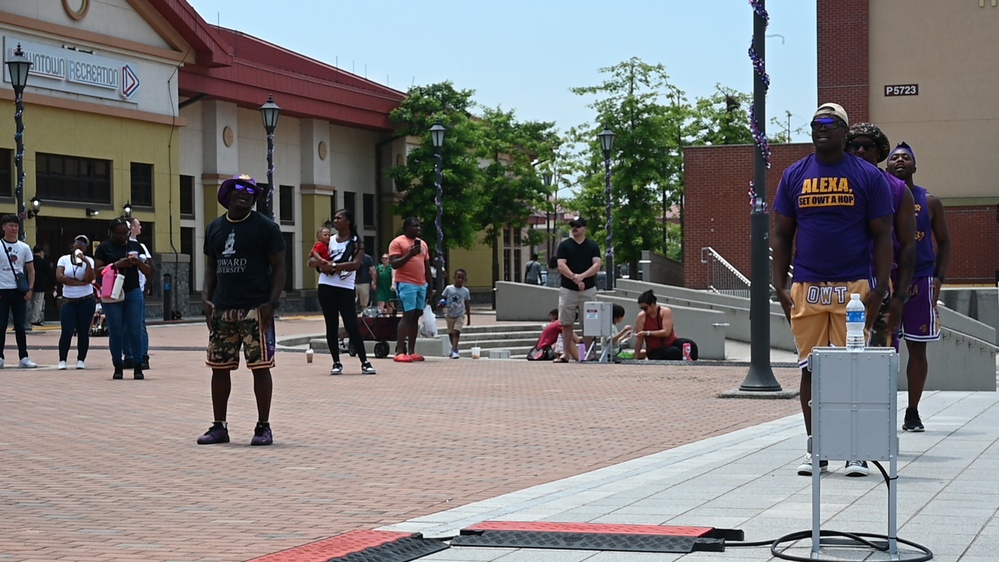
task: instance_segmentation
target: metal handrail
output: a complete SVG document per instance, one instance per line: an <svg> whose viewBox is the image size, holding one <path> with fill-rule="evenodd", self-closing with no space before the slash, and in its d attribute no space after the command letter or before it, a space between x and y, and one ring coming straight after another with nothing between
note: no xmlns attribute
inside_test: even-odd
<svg viewBox="0 0 999 562"><path fill-rule="evenodd" d="M748 297L752 282L715 250L711 247L701 247L701 263L712 264L711 274L708 283L708 290L717 293L723 294L744 293ZM771 299L774 300L776 293L773 285L769 284ZM722 272L718 273L712 265L716 263L721 266ZM772 268L772 248L769 248L769 260ZM790 280L793 275L793 264L788 274ZM740 285L735 288L731 285Z"/></svg>
<svg viewBox="0 0 999 562"><path fill-rule="evenodd" d="M751 284L750 280L715 250L711 247L701 247L701 262L710 265L711 270L709 276L708 289L713 292L721 294L729 294L748 297ZM716 265L721 267L717 269Z"/></svg>

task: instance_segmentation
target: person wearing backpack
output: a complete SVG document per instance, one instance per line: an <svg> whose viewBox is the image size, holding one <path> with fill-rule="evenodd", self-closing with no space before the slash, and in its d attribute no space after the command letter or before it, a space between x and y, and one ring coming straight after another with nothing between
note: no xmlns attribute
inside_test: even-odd
<svg viewBox="0 0 999 562"><path fill-rule="evenodd" d="M533 253L530 260L526 265L524 280L525 284L536 285L541 284L541 276L542 266L539 261L539 256L537 253Z"/></svg>

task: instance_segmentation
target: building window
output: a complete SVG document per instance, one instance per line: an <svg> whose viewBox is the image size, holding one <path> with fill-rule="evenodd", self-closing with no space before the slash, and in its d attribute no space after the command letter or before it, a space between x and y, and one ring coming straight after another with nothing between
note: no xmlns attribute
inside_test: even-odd
<svg viewBox="0 0 999 562"><path fill-rule="evenodd" d="M39 198L79 203L112 204L111 187L111 161L41 153L36 153L36 190Z"/></svg>
<svg viewBox="0 0 999 562"><path fill-rule="evenodd" d="M130 192L130 201L132 205L153 207L153 165L149 164L132 162L130 174L131 187Z"/></svg>
<svg viewBox="0 0 999 562"><path fill-rule="evenodd" d="M258 189L256 198L255 211L266 214L269 218L271 215L267 213L271 210L266 209L267 199L267 195L270 189L269 184L257 181L256 185ZM271 202L273 205L273 198Z"/></svg>
<svg viewBox="0 0 999 562"><path fill-rule="evenodd" d="M284 291L289 292L294 291L294 270L296 258L295 257L297 253L293 251L288 251L288 249L294 248L294 232L282 232L286 248L285 257L285 278Z"/></svg>
<svg viewBox="0 0 999 562"><path fill-rule="evenodd" d="M14 184L13 162L14 151L10 149L0 149L0 196L9 197L13 196Z"/></svg>
<svg viewBox="0 0 999 562"><path fill-rule="evenodd" d="M279 219L282 224L294 224L294 186L280 185L279 190L280 199L279 200Z"/></svg>
<svg viewBox="0 0 999 562"><path fill-rule="evenodd" d="M373 194L363 194L363 226L367 229L375 229L375 198Z"/></svg>
<svg viewBox="0 0 999 562"><path fill-rule="evenodd" d="M355 218L355 224L357 215L356 210L356 194L352 192L345 191L343 195L343 208L349 210Z"/></svg>
<svg viewBox="0 0 999 562"><path fill-rule="evenodd" d="M195 250L195 242L196 232L194 228L180 227L180 252L191 257L191 265L188 269L187 289L190 294L195 293L195 281L194 277L195 273L194 262L202 253ZM163 273L178 271L176 267L164 267ZM179 279L173 279L175 295L176 295L176 289L179 285ZM174 302L178 302L175 297Z"/></svg>
<svg viewBox="0 0 999 562"><path fill-rule="evenodd" d="M180 175L180 213L183 218L194 218L195 211L194 176Z"/></svg>
<svg viewBox="0 0 999 562"><path fill-rule="evenodd" d="M381 253L377 249L375 245L375 236L364 236L363 239L365 249L365 253L372 257L374 265L380 264L380 257Z"/></svg>
<svg viewBox="0 0 999 562"><path fill-rule="evenodd" d="M325 226L331 226L332 222L332 218L334 217L337 210L338 210L336 192L334 191L330 197L330 208L327 222Z"/></svg>

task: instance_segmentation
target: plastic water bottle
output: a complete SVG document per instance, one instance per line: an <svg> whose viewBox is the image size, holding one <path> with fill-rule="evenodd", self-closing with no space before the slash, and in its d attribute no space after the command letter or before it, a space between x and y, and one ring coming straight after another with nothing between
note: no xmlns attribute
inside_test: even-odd
<svg viewBox="0 0 999 562"><path fill-rule="evenodd" d="M866 344L865 340L864 329L866 321L866 310L860 298L860 294L852 293L846 309L846 349L852 351L860 351L864 349Z"/></svg>

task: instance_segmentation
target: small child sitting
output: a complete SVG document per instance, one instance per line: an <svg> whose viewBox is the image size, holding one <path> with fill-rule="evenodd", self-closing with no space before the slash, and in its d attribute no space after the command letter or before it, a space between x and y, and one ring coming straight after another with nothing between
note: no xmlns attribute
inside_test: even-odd
<svg viewBox="0 0 999 562"><path fill-rule="evenodd" d="M321 265L328 263L330 258L329 243L331 239L331 229L327 227L322 227L316 231L316 242L310 254L309 259L315 259L320 261L316 266L317 268Z"/></svg>
<svg viewBox="0 0 999 562"><path fill-rule="evenodd" d="M626 325L620 328L618 326L623 320L625 313L624 307L618 304L614 304L612 308L613 324L612 322L611 351L611 357L616 357L621 351L623 347L627 347L633 332L632 326Z"/></svg>

